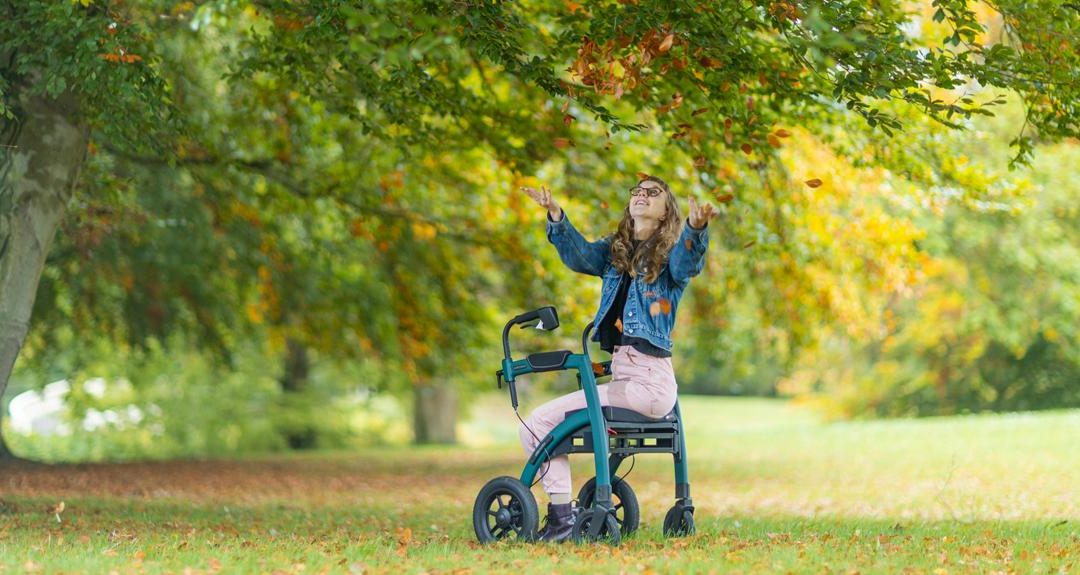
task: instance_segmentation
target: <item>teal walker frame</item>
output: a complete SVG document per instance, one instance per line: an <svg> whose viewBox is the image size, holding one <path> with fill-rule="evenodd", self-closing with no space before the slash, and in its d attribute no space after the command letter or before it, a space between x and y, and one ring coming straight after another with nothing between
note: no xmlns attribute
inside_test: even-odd
<svg viewBox="0 0 1080 575"><path fill-rule="evenodd" d="M535 539L539 518L538 507L530 489L549 457L573 453L593 453L595 475L579 492L573 536L574 541L605 541L614 544L637 529L640 512L635 494L627 481L616 475L624 459L639 453L671 453L674 459L675 503L664 518L663 533L668 536L683 536L695 533L694 509L690 495L686 449L680 408L677 401L671 413L657 420L630 410L600 405L596 379L611 375L610 361L594 363L589 355L588 338L594 326L590 321L582 335L582 354L564 350L535 353L515 361L510 353L509 334L512 326L530 327L535 321L537 329L551 331L559 326L557 310L551 305L513 317L504 327L502 338L504 355L501 369L496 372L497 386L507 385L513 410L518 411L517 378L527 374L551 371L574 370L586 400L586 408L568 412L564 421L542 438L518 478L503 476L489 481L477 496L473 514L474 531L481 542L486 543L508 538L530 541Z"/></svg>

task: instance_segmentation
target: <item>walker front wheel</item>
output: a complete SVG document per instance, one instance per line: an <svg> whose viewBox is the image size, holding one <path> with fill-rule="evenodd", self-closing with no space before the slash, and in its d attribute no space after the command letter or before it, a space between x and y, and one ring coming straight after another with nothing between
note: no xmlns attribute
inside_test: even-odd
<svg viewBox="0 0 1080 575"><path fill-rule="evenodd" d="M499 540L512 538L523 541L530 542L535 539L539 520L539 514L536 501L530 489L517 478L505 476L490 480L480 491L474 504L473 523L475 533L480 543L489 543Z"/></svg>
<svg viewBox="0 0 1080 575"><path fill-rule="evenodd" d="M612 504L616 521L619 526L622 537L628 536L638 529L640 518L640 510L638 501L635 493L629 484L625 479L618 479L612 486ZM586 509L592 508L596 489L596 478L594 477L586 482L579 492L578 498L579 506Z"/></svg>
<svg viewBox="0 0 1080 575"><path fill-rule="evenodd" d="M612 545L618 545L622 539L618 524L613 514L608 510L593 507L583 509L578 515L572 530L571 537L576 543L591 542L606 542ZM593 522L600 523L594 534Z"/></svg>
<svg viewBox="0 0 1080 575"><path fill-rule="evenodd" d="M663 532L666 537L681 537L695 534L696 528L693 514L694 508L691 506L687 506L684 502L680 500L667 512L663 526Z"/></svg>

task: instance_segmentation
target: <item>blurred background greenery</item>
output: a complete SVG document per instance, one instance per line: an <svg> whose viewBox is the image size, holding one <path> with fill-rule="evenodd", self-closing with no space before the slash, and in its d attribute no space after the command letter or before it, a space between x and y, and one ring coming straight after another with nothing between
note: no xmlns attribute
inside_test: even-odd
<svg viewBox="0 0 1080 575"><path fill-rule="evenodd" d="M562 1L433 8L424 2L374 3L360 7L312 3L33 3L4 25L0 54L43 40L57 53L92 54L65 69L31 59L22 64L47 70L41 97L63 95L79 74L114 100L83 99L89 148L77 187L41 272L30 327L3 397L7 401L65 379L71 387L43 417L64 423L55 433L28 432L29 412L4 414L2 432L12 453L39 460L90 460L208 456L279 450L459 440L457 419L494 381L502 323L520 311L556 305L564 326L554 333L516 333L516 353L580 347L580 333L599 303L599 281L566 270L544 236L544 213L517 190L524 185L551 187L578 228L592 240L612 231L639 174L656 174L670 183L684 211L689 196L718 204L705 271L691 283L675 325L675 366L683 394L787 397L830 420L1080 407L1080 352L1074 327L1080 314L1080 164L1074 92L1077 66L1073 13L1024 3L852 3L844 9L811 3L761 2L747 12L716 2L712 16L659 2L599 3L588 7ZM0 84L0 94L18 115L19 84ZM538 382L549 391L575 388L565 373ZM161 97L170 103L162 116L144 100ZM624 29L610 23L622 13L636 16ZM984 67L971 69L962 54L977 54ZM904 60L931 50L941 61ZM719 34L753 24L743 38Z"/></svg>

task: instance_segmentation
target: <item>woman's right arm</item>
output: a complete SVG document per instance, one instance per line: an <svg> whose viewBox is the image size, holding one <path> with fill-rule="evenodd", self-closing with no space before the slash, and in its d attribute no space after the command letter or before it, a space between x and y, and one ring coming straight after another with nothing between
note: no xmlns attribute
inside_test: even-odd
<svg viewBox="0 0 1080 575"><path fill-rule="evenodd" d="M545 187L540 191L527 187L522 189L540 205L548 210L547 217L547 238L556 248L561 260L573 271L590 275L601 276L610 257L610 240L604 239L589 243L569 221L565 214Z"/></svg>

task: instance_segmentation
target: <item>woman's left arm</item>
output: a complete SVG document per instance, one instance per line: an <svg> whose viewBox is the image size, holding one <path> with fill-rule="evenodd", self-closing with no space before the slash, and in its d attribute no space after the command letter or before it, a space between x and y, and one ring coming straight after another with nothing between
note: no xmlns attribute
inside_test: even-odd
<svg viewBox="0 0 1080 575"><path fill-rule="evenodd" d="M690 201L690 212L679 239L673 247L669 256L668 265L673 280L681 287L685 288L692 277L698 275L704 267L709 238L708 231L708 221L716 215L712 205L708 203L699 206L691 196Z"/></svg>

